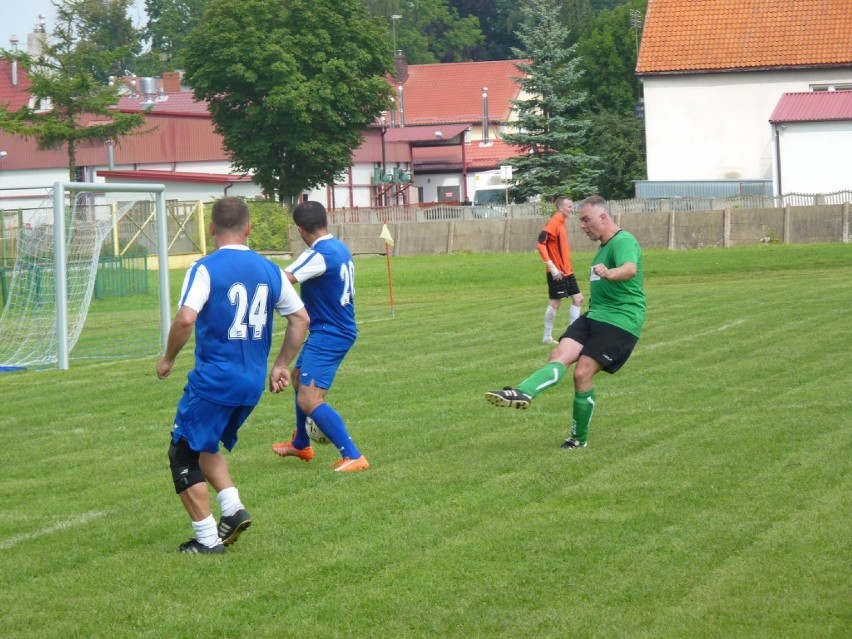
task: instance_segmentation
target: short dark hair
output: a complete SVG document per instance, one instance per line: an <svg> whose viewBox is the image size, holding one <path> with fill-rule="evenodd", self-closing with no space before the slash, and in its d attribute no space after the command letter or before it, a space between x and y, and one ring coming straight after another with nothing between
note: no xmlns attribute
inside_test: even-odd
<svg viewBox="0 0 852 639"><path fill-rule="evenodd" d="M610 211L608 203L606 199L599 195L593 195L584 199L580 204L580 208L587 206L599 207L605 210L607 214L610 214Z"/></svg>
<svg viewBox="0 0 852 639"><path fill-rule="evenodd" d="M244 200L236 197L225 197L216 201L212 208L212 221L217 229L225 231L238 231L244 229L248 223L250 215L248 207Z"/></svg>
<svg viewBox="0 0 852 639"><path fill-rule="evenodd" d="M325 208L321 203L314 201L306 201L298 204L292 211L292 217L295 224L310 233L327 228L327 213Z"/></svg>

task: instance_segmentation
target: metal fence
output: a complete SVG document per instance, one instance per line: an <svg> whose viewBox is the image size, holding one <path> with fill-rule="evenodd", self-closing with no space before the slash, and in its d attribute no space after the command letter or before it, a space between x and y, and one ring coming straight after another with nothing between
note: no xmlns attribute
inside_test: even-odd
<svg viewBox="0 0 852 639"><path fill-rule="evenodd" d="M554 205L546 202L531 202L522 204L478 206L467 206L444 204L397 206L382 208L343 208L329 211L329 223L334 224L360 224L434 221L521 218L548 216L554 212ZM789 206L814 206L852 203L852 190L823 194L804 194L792 193L781 196L741 195L722 197L637 198L626 200L613 200L609 202L612 213L657 213L703 211L721 211L731 209L760 209L783 208Z"/></svg>

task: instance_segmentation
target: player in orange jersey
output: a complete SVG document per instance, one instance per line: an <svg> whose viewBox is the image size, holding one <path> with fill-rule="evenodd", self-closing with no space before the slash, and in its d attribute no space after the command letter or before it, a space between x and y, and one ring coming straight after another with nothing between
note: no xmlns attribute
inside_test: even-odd
<svg viewBox="0 0 852 639"><path fill-rule="evenodd" d="M569 325L579 317L583 298L572 268L569 245L565 223L573 211L573 200L566 196L560 196L556 201L557 210L547 223L539 235L537 247L540 255L547 268L546 275L550 300L545 313L543 343L553 345L557 343L552 336L553 327L563 298L571 297L571 305L569 309Z"/></svg>

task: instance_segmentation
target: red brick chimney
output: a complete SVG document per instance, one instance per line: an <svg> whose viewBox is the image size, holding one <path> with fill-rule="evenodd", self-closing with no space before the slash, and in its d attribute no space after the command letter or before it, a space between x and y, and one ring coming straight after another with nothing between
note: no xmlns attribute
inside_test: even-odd
<svg viewBox="0 0 852 639"><path fill-rule="evenodd" d="M172 71L168 72L164 72L162 78L163 92L167 94L170 93L177 93L181 91L181 75L179 71Z"/></svg>

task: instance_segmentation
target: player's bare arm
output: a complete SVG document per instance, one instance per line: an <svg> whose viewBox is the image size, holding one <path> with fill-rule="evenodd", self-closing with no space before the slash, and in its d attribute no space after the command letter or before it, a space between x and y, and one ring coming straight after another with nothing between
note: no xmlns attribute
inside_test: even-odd
<svg viewBox="0 0 852 639"><path fill-rule="evenodd" d="M194 309L183 305L179 310L170 328L165 353L157 363L156 368L158 378L162 380L169 376L176 358L191 336L198 314Z"/></svg>
<svg viewBox="0 0 852 639"><path fill-rule="evenodd" d="M281 348L270 371L269 380L269 391L275 393L281 392L290 385L290 373L289 368L301 348L306 336L310 321L307 311L303 308L298 311L287 316L288 322Z"/></svg>

